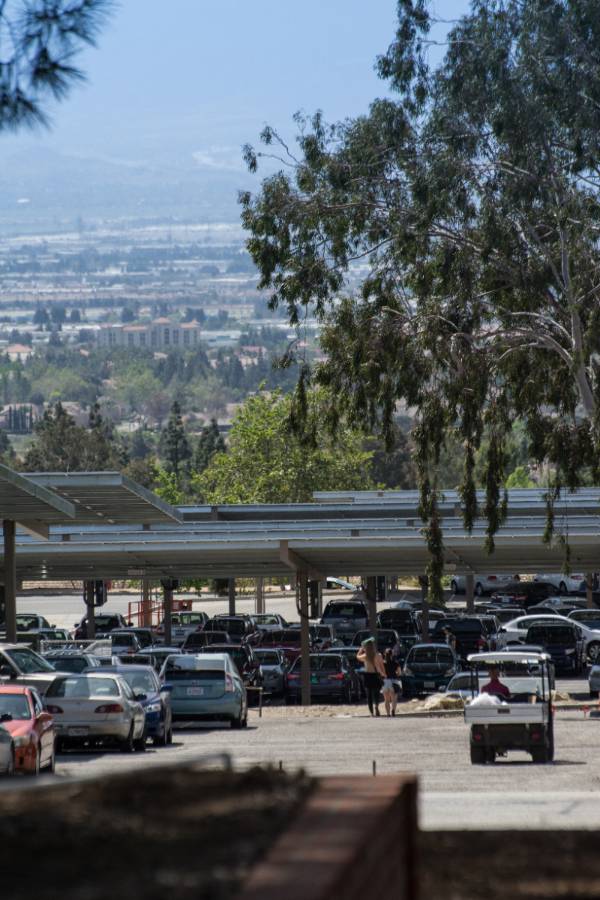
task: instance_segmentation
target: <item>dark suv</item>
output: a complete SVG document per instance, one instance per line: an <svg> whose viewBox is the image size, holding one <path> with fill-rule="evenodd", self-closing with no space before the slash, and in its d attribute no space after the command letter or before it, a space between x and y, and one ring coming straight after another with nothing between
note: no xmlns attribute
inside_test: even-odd
<svg viewBox="0 0 600 900"><path fill-rule="evenodd" d="M583 670L583 643L576 625L572 625L557 622L556 624L548 622L532 625L527 632L526 643L540 645L550 656L556 670L578 674Z"/></svg>
<svg viewBox="0 0 600 900"><path fill-rule="evenodd" d="M335 635L346 643L350 643L355 633L368 627L368 611L364 602L355 600L341 601L335 600L328 603L321 618L321 624L333 626Z"/></svg>
<svg viewBox="0 0 600 900"><path fill-rule="evenodd" d="M437 622L433 631L431 639L433 643L444 642L448 643L447 637L448 631L453 637L453 647L456 654L461 660L465 661L469 655L487 650L489 648L488 641L488 628L479 618L471 617L463 618L446 618Z"/></svg>

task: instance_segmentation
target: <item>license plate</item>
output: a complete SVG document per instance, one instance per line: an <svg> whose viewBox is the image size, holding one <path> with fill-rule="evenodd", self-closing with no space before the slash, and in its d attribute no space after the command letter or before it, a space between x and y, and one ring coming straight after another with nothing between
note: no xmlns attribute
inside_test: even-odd
<svg viewBox="0 0 600 900"><path fill-rule="evenodd" d="M88 733L88 729L84 727L72 727L68 729L68 735L75 737L80 737L87 736Z"/></svg>
<svg viewBox="0 0 600 900"><path fill-rule="evenodd" d="M426 688L430 688L435 689L436 685L435 686L435 682L431 681L425 681L424 683L424 687Z"/></svg>
<svg viewBox="0 0 600 900"><path fill-rule="evenodd" d="M188 687L187 690L187 695L190 696L200 696L204 694L204 688L202 687Z"/></svg>

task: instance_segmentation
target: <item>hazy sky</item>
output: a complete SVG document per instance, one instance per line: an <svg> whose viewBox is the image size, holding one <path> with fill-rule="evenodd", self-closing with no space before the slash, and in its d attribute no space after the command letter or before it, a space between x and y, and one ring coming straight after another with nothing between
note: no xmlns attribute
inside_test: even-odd
<svg viewBox="0 0 600 900"><path fill-rule="evenodd" d="M294 111L322 108L330 121L365 111L370 100L386 91L372 69L376 55L386 50L394 34L396 0L162 0L123 0L100 38L98 48L83 54L80 61L90 80L53 111L52 132L2 137L2 149L11 151L24 143L85 155L132 161L196 161L206 166L240 166L240 144L254 140L265 121L287 129ZM435 0L436 13L450 19L467 9L469 0Z"/></svg>

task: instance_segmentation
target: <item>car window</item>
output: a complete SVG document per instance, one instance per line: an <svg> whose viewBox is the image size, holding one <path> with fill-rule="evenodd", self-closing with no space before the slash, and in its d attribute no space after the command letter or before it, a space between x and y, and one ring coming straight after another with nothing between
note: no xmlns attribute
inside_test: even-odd
<svg viewBox="0 0 600 900"><path fill-rule="evenodd" d="M124 681L130 686L134 693L147 693L145 694L155 693L158 689L157 681L155 676L152 672L133 671L121 673L120 674Z"/></svg>
<svg viewBox="0 0 600 900"><path fill-rule="evenodd" d="M31 718L31 711L27 697L23 694L10 694L2 693L0 696L0 715L7 714L12 716L13 720L27 720Z"/></svg>
<svg viewBox="0 0 600 900"><path fill-rule="evenodd" d="M361 604L329 603L324 613L324 617L332 617L330 616L349 618L367 618L366 608Z"/></svg>
<svg viewBox="0 0 600 900"><path fill-rule="evenodd" d="M4 651L6 655L17 667L22 673L27 674L42 672L50 672L55 671L53 667L37 653L27 648L16 648L14 649L8 649Z"/></svg>
<svg viewBox="0 0 600 900"><path fill-rule="evenodd" d="M89 666L86 658L74 656L72 657L61 657L52 659L52 663L55 669L59 671L71 672L76 673L80 673Z"/></svg>
<svg viewBox="0 0 600 900"><path fill-rule="evenodd" d="M95 696L105 696L118 697L120 694L118 684L114 678L96 678L92 679L85 676L67 678L58 678L50 686L45 696L86 699Z"/></svg>
<svg viewBox="0 0 600 900"><path fill-rule="evenodd" d="M32 690L31 693L35 715L40 715L43 711L43 706L40 698L36 691Z"/></svg>
<svg viewBox="0 0 600 900"><path fill-rule="evenodd" d="M338 656L330 655L315 656L311 655L310 660L310 669L312 672L321 671L339 672L341 668L341 660ZM301 668L301 659L297 658L294 662L291 671L298 673Z"/></svg>
<svg viewBox="0 0 600 900"><path fill-rule="evenodd" d="M123 677L122 686L122 690L125 697L130 700L135 700L134 692L128 682ZM144 691L140 691L141 694Z"/></svg>

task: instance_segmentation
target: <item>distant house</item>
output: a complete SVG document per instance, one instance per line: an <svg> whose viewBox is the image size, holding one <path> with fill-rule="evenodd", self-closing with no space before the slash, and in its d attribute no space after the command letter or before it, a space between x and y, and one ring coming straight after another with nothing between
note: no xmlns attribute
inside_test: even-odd
<svg viewBox="0 0 600 900"><path fill-rule="evenodd" d="M33 348L30 346L19 344L10 344L2 351L9 358L11 362L19 361L24 362L32 356L34 352Z"/></svg>
<svg viewBox="0 0 600 900"><path fill-rule="evenodd" d="M195 321L187 323L172 322L169 318L161 317L148 324L135 324L103 325L97 332L98 345L102 347L125 347L133 349L168 350L172 348L181 349L192 349L200 344L201 338L201 329L199 324Z"/></svg>

